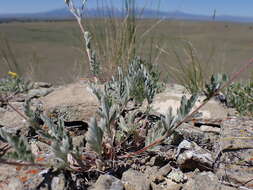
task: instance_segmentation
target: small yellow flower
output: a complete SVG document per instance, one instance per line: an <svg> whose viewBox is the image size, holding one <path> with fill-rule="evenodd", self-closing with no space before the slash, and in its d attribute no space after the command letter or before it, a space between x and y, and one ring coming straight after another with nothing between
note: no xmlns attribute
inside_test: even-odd
<svg viewBox="0 0 253 190"><path fill-rule="evenodd" d="M14 78L17 78L18 76L18 74L14 72L9 71L8 74L10 76Z"/></svg>

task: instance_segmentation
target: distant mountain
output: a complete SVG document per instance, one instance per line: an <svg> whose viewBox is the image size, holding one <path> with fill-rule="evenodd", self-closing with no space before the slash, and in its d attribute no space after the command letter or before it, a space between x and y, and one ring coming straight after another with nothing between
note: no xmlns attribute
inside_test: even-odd
<svg viewBox="0 0 253 190"><path fill-rule="evenodd" d="M73 18L73 15L65 8L61 9L59 9L46 12L35 13L13 14L0 14L0 21L19 20L34 20L57 19L55 20L69 19ZM156 11L151 9L147 9L143 11L140 9L136 9L136 14L141 18L159 18L170 19L191 20L208 21L212 20L212 16L192 14L179 11L169 12ZM121 17L125 15L125 14L122 10L116 9L87 9L85 12L85 16L94 18L95 17L107 17L111 15L115 17ZM217 15L215 19L217 21L241 22L253 22L253 17L244 17L225 15Z"/></svg>

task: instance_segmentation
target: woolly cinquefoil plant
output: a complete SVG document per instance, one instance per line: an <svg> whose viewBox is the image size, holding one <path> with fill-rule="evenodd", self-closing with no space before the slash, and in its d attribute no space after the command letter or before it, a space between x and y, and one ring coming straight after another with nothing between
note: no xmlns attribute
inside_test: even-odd
<svg viewBox="0 0 253 190"><path fill-rule="evenodd" d="M108 100L111 105L113 103L118 105L120 111L123 111L131 100L141 105L146 98L148 104L151 104L155 94L159 91L159 77L152 75L153 70L148 70L143 61L139 57L135 57L132 61L128 66L126 74L124 73L122 68L118 66L118 71L115 77L112 77L112 79L104 84L104 89L99 88L96 84L92 83L91 82L90 86L93 92L97 97L101 104L101 97L104 96L108 97Z"/></svg>

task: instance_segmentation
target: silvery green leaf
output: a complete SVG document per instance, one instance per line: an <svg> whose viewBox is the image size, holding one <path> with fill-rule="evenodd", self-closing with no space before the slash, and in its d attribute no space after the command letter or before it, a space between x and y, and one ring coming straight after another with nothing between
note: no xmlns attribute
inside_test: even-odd
<svg viewBox="0 0 253 190"><path fill-rule="evenodd" d="M8 142L15 150L15 152L8 152L6 156L10 158L17 159L15 160L32 161L32 162L34 161L34 157L31 151L30 145L29 145L27 141L24 137L20 137L7 132L5 131L6 130L0 129L0 134L1 138L2 138Z"/></svg>
<svg viewBox="0 0 253 190"><path fill-rule="evenodd" d="M61 162L63 163L61 164L66 164L67 160L67 154L73 150L73 147L72 140L67 133L65 129L64 122L62 118L59 118L57 124L54 123L51 119L47 117L42 115L41 117L45 124L46 125L48 126L49 130L49 132L39 131L37 132L48 139L50 139L52 144L51 145L52 151L53 151L55 155L55 159Z"/></svg>
<svg viewBox="0 0 253 190"><path fill-rule="evenodd" d="M107 123L106 119L102 118L101 119L99 122L99 127L103 130L101 131L106 131L107 129Z"/></svg>
<svg viewBox="0 0 253 190"><path fill-rule="evenodd" d="M133 132L135 132L138 127L137 125L139 124L135 123L136 114L138 111L139 110L132 112L128 113L125 118L121 116L119 120L119 124L118 122L119 128L120 130L129 135L129 134L133 134Z"/></svg>
<svg viewBox="0 0 253 190"><path fill-rule="evenodd" d="M161 123L162 121L163 125L166 129L167 130L171 130L174 125L175 125L178 118L176 118L176 117L172 115L172 108L170 107L168 111L165 116L166 117L162 117L161 119Z"/></svg>
<svg viewBox="0 0 253 190"><path fill-rule="evenodd" d="M108 122L109 122L109 118L110 110L108 98L104 96L102 96L101 101L101 111L99 112L100 116L106 119L107 121Z"/></svg>
<svg viewBox="0 0 253 190"><path fill-rule="evenodd" d="M41 118L46 126L48 126L49 130L49 133L48 134L53 138L60 141L64 132L64 130L62 124L63 121L59 121L59 124L61 125L56 125L51 119L43 115L41 115Z"/></svg>
<svg viewBox="0 0 253 190"><path fill-rule="evenodd" d="M88 147L99 155L101 155L103 150L102 145L103 136L103 132L101 128L97 125L97 121L96 118L93 117L90 122L90 123L86 138L87 144Z"/></svg>
<svg viewBox="0 0 253 190"><path fill-rule="evenodd" d="M154 126L150 129L149 128L148 134L145 140L145 146L149 146L149 145L162 137L164 137L162 136L166 133L166 129L161 121L159 122ZM151 148L153 149L156 147Z"/></svg>
<svg viewBox="0 0 253 190"><path fill-rule="evenodd" d="M187 100L186 96L183 96L181 100L180 108L177 111L177 113L180 118L181 119L185 117L185 116L189 114L196 102L198 97L197 93L196 95L192 95L189 100L188 98Z"/></svg>
<svg viewBox="0 0 253 190"><path fill-rule="evenodd" d="M129 131L129 129L126 122L125 123L125 119L121 116L119 119L119 126L122 131L127 132Z"/></svg>
<svg viewBox="0 0 253 190"><path fill-rule="evenodd" d="M91 38L91 34L87 31L85 31L84 36L84 38L86 42L86 46L89 50L91 48L90 45Z"/></svg>
<svg viewBox="0 0 253 190"><path fill-rule="evenodd" d="M39 128L40 128L41 117L40 119L40 117L41 111L37 109L34 112L31 108L30 103L31 99L27 100L26 100L24 104L24 112L28 118L27 122L30 124L28 125L36 129Z"/></svg>
<svg viewBox="0 0 253 190"><path fill-rule="evenodd" d="M213 96L214 93L216 93L216 91L220 88L223 83L228 81L228 76L226 74L222 74L218 73L219 74L213 75L211 77L210 83L205 85L205 91L204 91L206 96L209 97Z"/></svg>
<svg viewBox="0 0 253 190"><path fill-rule="evenodd" d="M110 109L109 114L109 124L110 124L115 120L116 120L118 113L118 106L117 105L113 105Z"/></svg>
<svg viewBox="0 0 253 190"><path fill-rule="evenodd" d="M99 101L100 103L101 101L101 99L103 95L103 91L95 84L93 83L89 83L89 87L92 91L92 93L96 96Z"/></svg>

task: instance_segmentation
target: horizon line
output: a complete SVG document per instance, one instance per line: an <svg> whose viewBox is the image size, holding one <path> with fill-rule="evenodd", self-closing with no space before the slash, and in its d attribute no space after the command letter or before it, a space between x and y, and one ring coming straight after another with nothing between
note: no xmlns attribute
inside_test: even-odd
<svg viewBox="0 0 253 190"><path fill-rule="evenodd" d="M68 8L66 7L58 7L60 8L53 9L49 9L41 11L31 12L10 12L0 13L0 15L10 15L27 14L25 15L34 14L39 14L43 13L52 12L58 10L64 10L64 8L67 12ZM199 16L210 16L211 14L196 13L184 11L176 10L177 9L168 11L162 10L158 10L150 8L148 8L144 10L149 10L156 11L162 13L177 13L175 12L189 14ZM244 15L228 14L218 14L217 12L216 17L219 16L219 17L222 16L238 17L245 18L253 18L253 16L247 15L249 16ZM98 8L87 8L87 10L95 10ZM115 7L111 9L115 9L122 10L122 8L119 8ZM137 9L139 8L141 7L137 7Z"/></svg>

